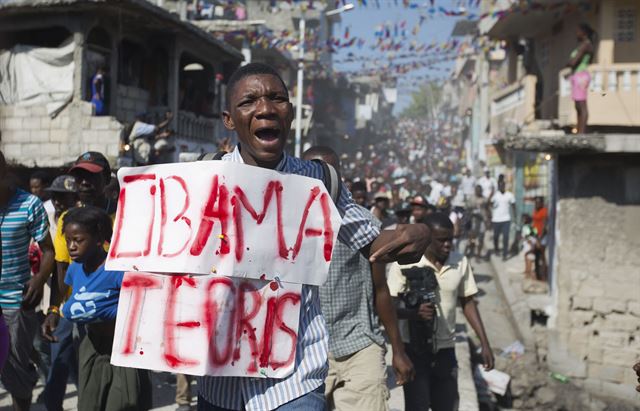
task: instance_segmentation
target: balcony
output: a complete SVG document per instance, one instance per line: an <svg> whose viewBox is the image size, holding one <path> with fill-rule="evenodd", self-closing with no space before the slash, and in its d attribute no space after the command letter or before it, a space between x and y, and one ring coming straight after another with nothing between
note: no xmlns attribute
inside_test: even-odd
<svg viewBox="0 0 640 411"><path fill-rule="evenodd" d="M516 133L525 125L535 120L535 94L536 80L535 76L527 75L520 80L512 84L501 90L494 92L492 98L490 112L490 126L491 138L494 140L504 139L508 129L511 134Z"/></svg>
<svg viewBox="0 0 640 411"><path fill-rule="evenodd" d="M640 64L636 63L629 64L597 65L591 65L588 69L591 75L590 90L588 96L589 126L605 126L640 127ZM560 82L558 114L559 125L563 127L573 127L576 123L576 116L574 103L571 97L571 90L570 81L564 77L569 71L564 69L560 74Z"/></svg>
<svg viewBox="0 0 640 411"><path fill-rule="evenodd" d="M199 141L205 143L213 143L220 139L224 138L230 135L229 131L225 129L221 119L217 118L209 118L197 115L191 112L181 110L178 113L175 121L177 136L189 140Z"/></svg>

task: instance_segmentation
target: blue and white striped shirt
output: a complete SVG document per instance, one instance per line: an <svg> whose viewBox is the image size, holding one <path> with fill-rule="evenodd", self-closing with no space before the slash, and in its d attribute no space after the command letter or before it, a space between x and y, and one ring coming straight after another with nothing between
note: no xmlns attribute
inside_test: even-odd
<svg viewBox="0 0 640 411"><path fill-rule="evenodd" d="M5 210L0 210L0 224L2 247L2 263L0 279L0 306L4 309L19 309L22 301L22 292L25 284L30 278L30 266L28 256L29 245L32 238L37 242L43 241L48 233L49 226L47 214L42 203L37 197L22 190L18 189Z"/></svg>
<svg viewBox="0 0 640 411"><path fill-rule="evenodd" d="M199 394L207 401L217 406L234 410L272 410L320 387L324 382L328 369L328 332L321 310L317 286L303 285L302 290L302 298L301 315L299 325L294 372L286 379L229 377L201 377L198 384ZM355 250L361 249L369 244L379 235L380 231L372 222L367 214L362 212L353 201L347 189L343 187L337 206L343 218L342 225L338 235L340 241ZM285 153L275 170L323 180L323 170L322 165L289 156ZM221 161L243 162L239 146L232 152L224 156Z"/></svg>

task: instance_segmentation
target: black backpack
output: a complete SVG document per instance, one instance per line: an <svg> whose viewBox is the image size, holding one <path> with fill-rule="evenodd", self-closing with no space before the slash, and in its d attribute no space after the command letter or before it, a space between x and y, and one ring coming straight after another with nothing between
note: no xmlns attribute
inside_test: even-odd
<svg viewBox="0 0 640 411"><path fill-rule="evenodd" d="M340 173L331 165L321 160L315 159L313 161L321 165L323 169L323 182L334 203L337 204L341 194L342 185ZM197 161L221 160L223 156L228 153L224 151L220 151L216 153L203 153L198 157Z"/></svg>

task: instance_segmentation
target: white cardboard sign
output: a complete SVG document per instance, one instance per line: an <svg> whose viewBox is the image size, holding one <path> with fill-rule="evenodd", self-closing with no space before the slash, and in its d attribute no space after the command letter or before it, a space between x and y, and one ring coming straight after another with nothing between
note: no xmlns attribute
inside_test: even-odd
<svg viewBox="0 0 640 411"><path fill-rule="evenodd" d="M120 296L111 363L115 365L197 375L283 378L290 374L294 367L301 300L301 285L281 282L234 278L217 275L171 275L127 272L124 278Z"/></svg>
<svg viewBox="0 0 640 411"><path fill-rule="evenodd" d="M106 265L107 269L126 271L119 302L112 358L113 365L201 375L284 378L293 372L300 312L302 284L320 285L325 282L341 219L322 181L230 162L208 161L121 169L118 174L120 193L112 240Z"/></svg>

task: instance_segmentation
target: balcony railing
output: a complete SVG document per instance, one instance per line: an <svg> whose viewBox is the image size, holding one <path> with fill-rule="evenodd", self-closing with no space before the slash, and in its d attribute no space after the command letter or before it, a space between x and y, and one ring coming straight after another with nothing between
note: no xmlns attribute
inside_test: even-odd
<svg viewBox="0 0 640 411"><path fill-rule="evenodd" d="M179 111L176 120L177 129L176 132L179 137L205 142L211 143L228 136L229 132L225 128L220 118L210 118L199 116L191 112L183 111Z"/></svg>
<svg viewBox="0 0 640 411"><path fill-rule="evenodd" d="M503 89L493 93L490 111L490 127L492 139L498 139L504 137L508 130L516 132L525 125L535 120L535 94L536 80L535 76L527 75L517 82L510 85Z"/></svg>
<svg viewBox="0 0 640 411"><path fill-rule="evenodd" d="M590 65L588 70L591 75L591 82L587 100L589 115L588 124L594 126L623 126L636 127L640 126L640 64L634 63L632 64ZM571 89L570 80L565 78L569 70L562 70L560 74L560 85L558 118L560 126L571 126L576 124L576 114L573 100L571 98Z"/></svg>

